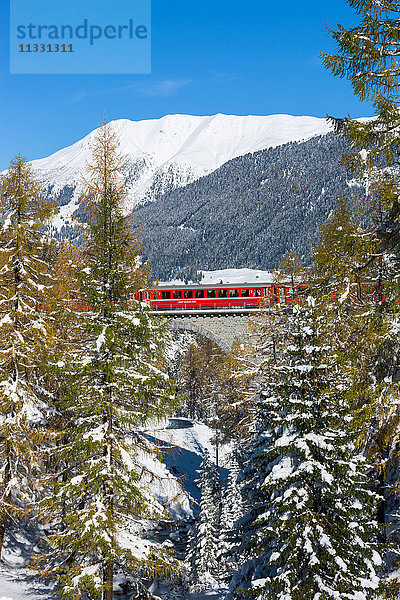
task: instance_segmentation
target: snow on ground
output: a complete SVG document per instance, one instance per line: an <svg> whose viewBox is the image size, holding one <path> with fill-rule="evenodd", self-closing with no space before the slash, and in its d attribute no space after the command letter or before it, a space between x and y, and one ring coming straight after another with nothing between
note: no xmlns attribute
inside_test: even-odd
<svg viewBox="0 0 400 600"><path fill-rule="evenodd" d="M227 589L221 588L220 589L206 590L196 594L189 594L188 599L193 600L223 600L227 593Z"/></svg>
<svg viewBox="0 0 400 600"><path fill-rule="evenodd" d="M178 519L193 516L190 507L189 499L179 481L170 471L167 465L160 461L155 457L149 454L142 452L137 457L137 462L142 468L142 473L141 482L146 490L147 488L161 506L165 507L174 518Z"/></svg>
<svg viewBox="0 0 400 600"><path fill-rule="evenodd" d="M0 600L56 600L57 596L54 591L54 587L41 582L37 575L31 575L27 569L26 564L28 557L32 555L32 552L38 551L36 544L35 534L34 530L28 531L16 530L6 533L4 549L3 550L3 559L0 565Z"/></svg>
<svg viewBox="0 0 400 600"><path fill-rule="evenodd" d="M168 343L165 349L165 355L168 361L171 365L180 363L186 353L188 349L191 344L196 343L196 337L194 333L187 331L175 331Z"/></svg>
<svg viewBox="0 0 400 600"><path fill-rule="evenodd" d="M184 449L202 456L207 448L212 460L215 458L215 446L212 441L214 433L208 426L200 422L182 417L171 417L166 424L160 427L155 426L153 435L159 439L177 447ZM219 453L220 457L220 463L225 466L229 450L229 446L222 446Z"/></svg>
<svg viewBox="0 0 400 600"><path fill-rule="evenodd" d="M57 597L51 588L42 583L37 580L33 580L27 576L25 571L21 570L11 572L0 570L0 600L56 600Z"/></svg>
<svg viewBox="0 0 400 600"><path fill-rule="evenodd" d="M164 451L164 462L167 468L178 480L185 491L190 502L192 511L197 514L200 497L200 492L195 482L199 477L198 472L205 450L209 452L211 459L215 461L215 447L212 442L213 432L209 427L199 422L181 417L173 417L166 423L157 424L145 431L150 437L158 442ZM219 464L223 466L220 470L222 479L227 477L227 469L228 457L231 450L229 446L224 445L219 448Z"/></svg>

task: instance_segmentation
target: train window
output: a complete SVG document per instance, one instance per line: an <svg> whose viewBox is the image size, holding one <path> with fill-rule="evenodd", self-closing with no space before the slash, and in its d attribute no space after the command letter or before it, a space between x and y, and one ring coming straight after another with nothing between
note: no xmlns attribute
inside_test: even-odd
<svg viewBox="0 0 400 600"><path fill-rule="evenodd" d="M198 298L204 298L204 290L196 290L195 293L195 297Z"/></svg>
<svg viewBox="0 0 400 600"><path fill-rule="evenodd" d="M231 289L229 292L229 296L232 297L238 297L239 295L239 290L237 289Z"/></svg>
<svg viewBox="0 0 400 600"><path fill-rule="evenodd" d="M261 289L259 288L255 288L253 291L253 296L260 297L261 295Z"/></svg>
<svg viewBox="0 0 400 600"><path fill-rule="evenodd" d="M162 291L162 298L163 300L170 299L171 297L171 292L169 291Z"/></svg>
<svg viewBox="0 0 400 600"><path fill-rule="evenodd" d="M193 291L191 290L185 290L184 293L184 298L187 299L193 298Z"/></svg>
<svg viewBox="0 0 400 600"><path fill-rule="evenodd" d="M222 290L218 290L218 297L221 298L226 298L227 296L227 290L225 289L220 289Z"/></svg>
<svg viewBox="0 0 400 600"><path fill-rule="evenodd" d="M216 290L207 290L207 298L215 298L216 296Z"/></svg>
<svg viewBox="0 0 400 600"><path fill-rule="evenodd" d="M181 297L181 290L176 290L172 292L172 295L173 299L180 299Z"/></svg>
<svg viewBox="0 0 400 600"><path fill-rule="evenodd" d="M271 292L270 288L264 288L264 294L266 297L270 295L270 290Z"/></svg>
<svg viewBox="0 0 400 600"><path fill-rule="evenodd" d="M145 299L147 302L150 298L150 292L146 291L145 294Z"/></svg>
<svg viewBox="0 0 400 600"><path fill-rule="evenodd" d="M249 297L250 295L250 290L248 289L242 289L241 292L241 296L244 297Z"/></svg>

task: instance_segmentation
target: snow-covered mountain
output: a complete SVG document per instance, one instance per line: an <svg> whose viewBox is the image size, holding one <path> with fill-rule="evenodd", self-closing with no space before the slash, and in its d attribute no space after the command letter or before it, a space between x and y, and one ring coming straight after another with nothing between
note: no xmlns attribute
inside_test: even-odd
<svg viewBox="0 0 400 600"><path fill-rule="evenodd" d="M325 119L306 116L274 115L268 116L238 116L219 114L212 116L168 115L160 119L137 121L123 119L112 122L116 132L120 153L124 159L129 195L128 212L137 204L156 199L165 193L194 181L214 171L233 158L264 149L278 146L291 141L299 141L327 133L331 128ZM96 130L76 143L46 158L33 161L33 166L51 196L60 195L62 208L56 223L58 229L64 224L78 207L79 181L90 158Z"/></svg>
<svg viewBox="0 0 400 600"><path fill-rule="evenodd" d="M161 280L177 279L192 280L197 277L197 271L247 267L269 270L276 268L282 258L289 250L293 250L306 261L311 249L318 239L320 227L334 207L340 194L350 198L364 194L364 188L340 162L340 156L350 150L343 138L331 132L302 142L293 142L234 158L206 176L185 186L165 193L153 202L138 206L133 213L135 222L143 225L141 232L143 258L150 261L154 276Z"/></svg>

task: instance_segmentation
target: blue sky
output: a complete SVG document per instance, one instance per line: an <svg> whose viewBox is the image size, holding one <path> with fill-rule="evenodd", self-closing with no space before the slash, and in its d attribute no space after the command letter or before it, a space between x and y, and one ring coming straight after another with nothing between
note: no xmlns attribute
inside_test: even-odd
<svg viewBox="0 0 400 600"><path fill-rule="evenodd" d="M78 140L95 128L105 112L111 118L148 119L174 113L205 115L218 113L263 115L279 113L320 116L335 115L367 116L372 114L371 106L356 99L348 82L333 77L321 66L319 51L333 51L334 46L327 29L339 23L350 26L358 20L344 0L288 0L281 2L266 0L152 0L152 75L9 75L9 0L0 0L0 170L6 168L12 156L20 152L30 160L46 156Z"/></svg>

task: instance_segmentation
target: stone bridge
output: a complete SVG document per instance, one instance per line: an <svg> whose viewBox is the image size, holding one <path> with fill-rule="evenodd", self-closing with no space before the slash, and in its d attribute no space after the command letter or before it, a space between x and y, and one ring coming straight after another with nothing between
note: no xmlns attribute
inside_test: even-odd
<svg viewBox="0 0 400 600"><path fill-rule="evenodd" d="M177 311L172 314L170 312L167 316L172 317L172 330L179 331L190 331L209 339L218 345L225 352L229 352L235 339L251 336L249 326L251 314L258 311L250 311L232 314L229 310L225 312L205 311L199 313L179 312Z"/></svg>

